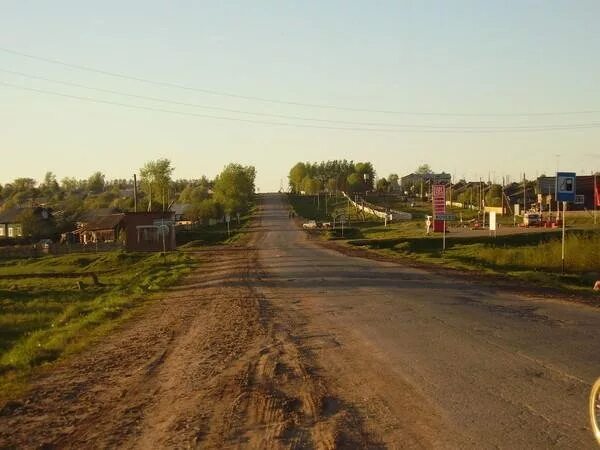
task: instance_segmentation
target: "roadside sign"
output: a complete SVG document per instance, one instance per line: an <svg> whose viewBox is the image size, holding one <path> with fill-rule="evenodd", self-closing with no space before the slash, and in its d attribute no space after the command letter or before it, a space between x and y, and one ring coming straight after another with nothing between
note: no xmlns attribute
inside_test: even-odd
<svg viewBox="0 0 600 450"><path fill-rule="evenodd" d="M558 172L556 178L556 183L557 201L574 203L576 194L576 173L570 172Z"/></svg>
<svg viewBox="0 0 600 450"><path fill-rule="evenodd" d="M456 220L456 215L454 214L447 214L443 213L445 214L437 214L435 217L436 220L448 221L452 221Z"/></svg>
<svg viewBox="0 0 600 450"><path fill-rule="evenodd" d="M226 222L229 223L230 223L231 219L231 217L228 213L225 217Z"/></svg>
<svg viewBox="0 0 600 450"><path fill-rule="evenodd" d="M497 212L493 211L489 213L489 230L492 231L496 231L497 227L496 213Z"/></svg>
<svg viewBox="0 0 600 450"><path fill-rule="evenodd" d="M446 197L445 193L446 185L433 185L432 189L433 195L433 210L435 218L438 219L438 216L445 213L445 207Z"/></svg>

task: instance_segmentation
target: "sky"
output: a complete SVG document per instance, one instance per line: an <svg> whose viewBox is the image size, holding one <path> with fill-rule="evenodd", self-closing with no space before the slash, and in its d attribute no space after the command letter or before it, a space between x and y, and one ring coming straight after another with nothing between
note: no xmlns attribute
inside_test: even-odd
<svg viewBox="0 0 600 450"><path fill-rule="evenodd" d="M596 26L600 11L599 1L276 1L105 1L100 2L0 0L0 184L21 176L42 179L45 173L83 178L100 169L109 178L129 178L148 160L165 157L173 162L176 178L214 177L229 161L256 166L258 187L262 193L286 186L288 169L298 161L317 161L340 158L373 162L378 176L412 173L421 163L469 179L533 176L553 173L557 168L588 174L600 168L600 35Z"/></svg>

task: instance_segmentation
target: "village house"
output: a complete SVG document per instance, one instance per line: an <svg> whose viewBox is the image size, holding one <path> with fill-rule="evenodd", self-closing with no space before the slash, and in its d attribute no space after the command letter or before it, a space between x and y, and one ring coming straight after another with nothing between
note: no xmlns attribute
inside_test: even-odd
<svg viewBox="0 0 600 450"><path fill-rule="evenodd" d="M8 209L0 213L0 239L7 238L16 238L23 237L23 225L21 222L21 216L26 212L33 209L34 214L39 215L40 218L44 220L48 220L52 218L51 210L47 208L38 206L34 208L17 208L17 207Z"/></svg>
<svg viewBox="0 0 600 450"><path fill-rule="evenodd" d="M22 236L22 226L18 217L22 214L23 210L19 208L12 208L0 213L0 238L14 238Z"/></svg>
<svg viewBox="0 0 600 450"><path fill-rule="evenodd" d="M123 236L121 234L124 228L124 213L113 214L97 217L87 222L76 231L79 236L80 243L84 244L95 243L110 243L122 241Z"/></svg>

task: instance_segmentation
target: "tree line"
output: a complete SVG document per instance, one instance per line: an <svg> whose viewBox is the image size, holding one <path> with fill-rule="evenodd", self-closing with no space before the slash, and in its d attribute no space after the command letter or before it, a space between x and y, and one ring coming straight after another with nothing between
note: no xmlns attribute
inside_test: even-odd
<svg viewBox="0 0 600 450"><path fill-rule="evenodd" d="M32 178L19 178L0 186L0 212L15 208L23 209L22 218L23 234L36 237L54 235L73 230L77 222L89 211L104 208L112 208L118 211L127 212L134 210L134 179L118 179L108 180L102 172L96 172L84 179L66 177L59 181L53 172L47 172L40 183ZM169 159L158 159L144 164L139 170L137 198L137 211L159 211L168 210L173 203L182 203L186 205L185 215L192 221L205 221L212 218L216 219L226 214L244 213L249 209L254 195L256 172L254 167L231 163L227 165L213 180L203 176L197 179L173 179L174 167ZM39 207L52 209L52 220L40 221L34 212Z"/></svg>
<svg viewBox="0 0 600 450"><path fill-rule="evenodd" d="M298 162L291 168L288 176L290 189L295 193L299 193L303 192L307 194L312 195L322 192L336 192L340 191L353 192L365 192L374 189L375 173L373 166L370 162L357 162L342 160L333 160L319 163L313 162Z"/></svg>

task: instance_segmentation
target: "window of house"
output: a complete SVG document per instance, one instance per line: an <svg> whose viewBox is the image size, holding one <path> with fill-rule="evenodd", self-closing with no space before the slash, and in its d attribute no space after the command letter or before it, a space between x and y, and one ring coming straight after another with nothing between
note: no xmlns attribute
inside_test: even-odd
<svg viewBox="0 0 600 450"><path fill-rule="evenodd" d="M4 225L0 225L0 236L2 236L2 238L5 234L5 229Z"/></svg>

